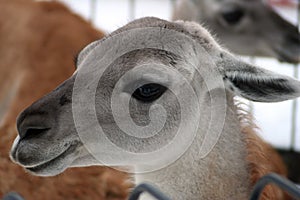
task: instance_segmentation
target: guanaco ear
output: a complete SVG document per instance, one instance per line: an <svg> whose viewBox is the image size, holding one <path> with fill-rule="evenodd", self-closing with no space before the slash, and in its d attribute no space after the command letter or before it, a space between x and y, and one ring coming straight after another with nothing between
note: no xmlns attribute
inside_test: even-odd
<svg viewBox="0 0 300 200"><path fill-rule="evenodd" d="M245 98L249 100L260 102L278 102L296 98L300 96L300 81L293 78L275 73L264 69L247 64L239 61L239 64L235 63L234 65L228 66L224 69L225 71L224 79L229 89L233 91L236 94Z"/></svg>

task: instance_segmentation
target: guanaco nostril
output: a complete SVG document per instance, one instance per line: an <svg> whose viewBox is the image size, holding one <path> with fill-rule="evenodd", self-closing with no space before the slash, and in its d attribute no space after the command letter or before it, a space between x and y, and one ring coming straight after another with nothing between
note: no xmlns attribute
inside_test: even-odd
<svg viewBox="0 0 300 200"><path fill-rule="evenodd" d="M37 137L42 134L51 129L49 128L38 128L32 127L34 128L28 128L25 132L25 133L21 139L28 139L26 140Z"/></svg>
<svg viewBox="0 0 300 200"><path fill-rule="evenodd" d="M43 120L47 117L47 113L41 112L29 112L28 110L24 110L19 116L17 120L17 128L19 135L20 139L30 139L34 137L36 137L44 133L50 129L49 125L50 121L48 120Z"/></svg>

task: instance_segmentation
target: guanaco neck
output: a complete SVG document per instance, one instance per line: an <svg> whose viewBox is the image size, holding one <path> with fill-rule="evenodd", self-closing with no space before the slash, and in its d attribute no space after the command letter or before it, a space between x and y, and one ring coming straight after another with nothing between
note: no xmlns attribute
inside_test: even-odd
<svg viewBox="0 0 300 200"><path fill-rule="evenodd" d="M247 151L245 142L241 130L240 123L237 117L237 111L232 99L228 103L227 113L223 131L217 143L211 152L204 158L199 158L198 153L201 147L201 143L202 137L198 133L190 148L185 153L185 154L172 164L158 171L144 174L136 174L135 179L137 184L144 182L149 182L154 184L167 194L172 199L177 200L222 199L239 199L237 200L247 199L250 193L250 188L249 175L246 158ZM141 199L145 200L152 199L148 196L143 196Z"/></svg>

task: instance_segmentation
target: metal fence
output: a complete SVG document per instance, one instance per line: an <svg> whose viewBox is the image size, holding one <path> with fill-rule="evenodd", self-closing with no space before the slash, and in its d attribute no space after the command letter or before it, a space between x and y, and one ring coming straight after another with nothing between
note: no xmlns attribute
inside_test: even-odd
<svg viewBox="0 0 300 200"><path fill-rule="evenodd" d="M300 199L300 188L299 188L292 182L276 174L272 173L267 175L266 175L259 180L255 185L251 194L249 200L259 200L264 188L268 185L270 184L275 185L287 193L294 199ZM143 183L138 185L133 189L133 190L129 196L128 200L139 200L142 194L146 193L158 200L172 200L165 193L155 186L150 183ZM4 196L5 197L1 200L26 200L16 192L11 192Z"/></svg>
<svg viewBox="0 0 300 200"><path fill-rule="evenodd" d="M265 187L270 184L275 185L279 188L287 193L294 199L300 199L300 189L292 182L286 179L285 178L273 173L261 177L255 185L251 194L249 200L259 200L262 193ZM144 193L148 193L149 194L153 197L158 200L172 200L165 193L158 188L157 188L151 184L147 183L142 183L134 188L129 198L129 200L138 200L140 196Z"/></svg>

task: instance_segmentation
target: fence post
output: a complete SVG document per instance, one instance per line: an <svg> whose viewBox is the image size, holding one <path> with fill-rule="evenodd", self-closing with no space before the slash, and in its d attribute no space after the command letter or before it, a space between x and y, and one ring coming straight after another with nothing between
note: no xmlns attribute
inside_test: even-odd
<svg viewBox="0 0 300 200"><path fill-rule="evenodd" d="M94 24L96 19L96 10L97 0L90 0L90 17L89 21Z"/></svg>
<svg viewBox="0 0 300 200"><path fill-rule="evenodd" d="M135 18L135 7L136 1L134 0L129 0L129 17L130 21L134 20Z"/></svg>
<svg viewBox="0 0 300 200"><path fill-rule="evenodd" d="M298 103L296 98L292 103L292 119L291 130L291 143L290 150L295 151L296 149L296 143L297 125L297 117ZM300 31L299 25L300 23L300 3L298 0L297 7L297 23L298 31ZM296 79L299 79L299 69L300 65L299 64L295 64L293 69L294 73L293 74Z"/></svg>

